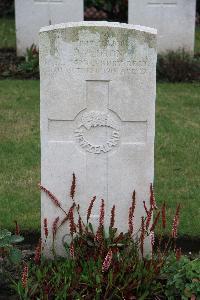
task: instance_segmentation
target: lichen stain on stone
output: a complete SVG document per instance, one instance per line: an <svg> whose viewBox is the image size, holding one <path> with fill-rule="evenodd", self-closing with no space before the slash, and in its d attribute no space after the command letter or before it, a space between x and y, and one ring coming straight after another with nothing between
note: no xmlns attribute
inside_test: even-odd
<svg viewBox="0 0 200 300"><path fill-rule="evenodd" d="M82 34L87 31L94 35L99 34L100 38L100 48L106 48L109 44L111 38L115 39L117 43L119 52L123 57L128 51L129 38L134 39L138 42L142 43L146 43L150 48L156 48L156 40L153 35L148 33L135 30L130 30L125 28L109 27L103 27L93 26L89 27L81 26L74 28L66 28L50 31L48 35L50 43L50 54L55 56L56 48L56 38L57 40L60 36L64 42L69 43L75 43L79 41Z"/></svg>
<svg viewBox="0 0 200 300"><path fill-rule="evenodd" d="M55 31L51 31L49 32L48 33L49 42L50 48L50 53L53 57L55 54L56 50L56 46L57 32Z"/></svg>
<svg viewBox="0 0 200 300"><path fill-rule="evenodd" d="M123 54L124 53L128 50L128 45L129 37L134 38L138 41L142 42L143 43L147 43L150 48L155 48L156 46L156 41L155 36L147 32L142 32L140 31L123 28L112 27L103 27L93 26L89 27L81 26L80 27L74 28L70 28L66 30L64 30L63 39L67 42L77 42L83 31L88 31L92 33L90 34L95 34L99 33L100 35L100 44L102 48L106 48L108 46L109 40L111 37L116 39L120 48L119 50L121 50Z"/></svg>
<svg viewBox="0 0 200 300"><path fill-rule="evenodd" d="M77 29L79 28L65 28L67 29L62 29L60 30L62 38L62 40L68 43L73 43L78 41L79 39L79 31Z"/></svg>

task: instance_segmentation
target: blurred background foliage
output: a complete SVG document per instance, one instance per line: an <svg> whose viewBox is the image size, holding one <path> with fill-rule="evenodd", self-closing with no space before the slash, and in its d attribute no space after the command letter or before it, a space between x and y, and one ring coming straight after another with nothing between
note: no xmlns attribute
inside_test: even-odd
<svg viewBox="0 0 200 300"><path fill-rule="evenodd" d="M0 17L14 17L14 0L0 0Z"/></svg>
<svg viewBox="0 0 200 300"><path fill-rule="evenodd" d="M92 7L96 8L97 11L101 11L105 13L106 14L106 18L108 21L112 21L127 22L128 18L128 0L85 0L85 9ZM87 15L86 18L87 20Z"/></svg>

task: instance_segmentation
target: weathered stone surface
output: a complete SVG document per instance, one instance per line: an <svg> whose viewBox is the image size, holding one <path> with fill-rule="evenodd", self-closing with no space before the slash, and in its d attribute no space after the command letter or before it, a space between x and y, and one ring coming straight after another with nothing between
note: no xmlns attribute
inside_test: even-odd
<svg viewBox="0 0 200 300"><path fill-rule="evenodd" d="M83 13L84 9L83 4L83 0L15 0L15 12L16 26L17 48L17 55L24 55L27 49L33 44L38 45L38 37L39 31L41 27L53 24L64 22L68 22L83 21Z"/></svg>
<svg viewBox="0 0 200 300"><path fill-rule="evenodd" d="M76 200L81 206L83 216L86 216L88 205L93 196L98 196L93 210L92 219L93 224L98 224L100 202L103 197L106 204L106 225L108 225L112 206L116 204L116 224L122 232L128 229L128 209L131 203L132 191L136 189L137 203L135 217L135 231L139 228L143 212L143 199L149 204L149 188L154 176L154 135L156 83L156 31L149 28L124 24L103 22L81 22L75 23L61 24L44 28L40 32L41 105L41 163L42 172L41 176L42 184L59 198L64 208L69 209L72 203L69 197L70 186L73 171L77 176ZM57 216L64 217L42 191L42 220L46 217L51 225ZM61 242L63 235L67 233L65 225L58 233L56 244L58 254L64 254ZM45 247L46 256L50 254L52 236L50 235Z"/></svg>
<svg viewBox="0 0 200 300"><path fill-rule="evenodd" d="M195 12L196 0L129 0L129 11L128 16L130 24L138 24L155 28L158 30L158 52L165 52L168 50L177 50L180 48L184 48L186 51L193 52L194 48L195 19Z"/></svg>

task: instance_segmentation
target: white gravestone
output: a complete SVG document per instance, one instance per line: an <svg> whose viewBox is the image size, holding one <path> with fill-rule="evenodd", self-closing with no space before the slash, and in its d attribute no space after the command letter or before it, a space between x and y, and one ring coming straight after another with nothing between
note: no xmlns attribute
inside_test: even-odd
<svg viewBox="0 0 200 300"><path fill-rule="evenodd" d="M194 48L195 21L196 5L196 0L129 0L129 7L128 18L130 24L138 24L155 28L158 30L158 50L160 53L165 52L169 50L173 50L175 51L182 48L189 52L193 52Z"/></svg>
<svg viewBox="0 0 200 300"><path fill-rule="evenodd" d="M84 0L15 0L15 13L16 27L17 49L17 55L24 55L26 51L33 43L38 46L39 31L41 27L49 25L54 24L65 22L83 21L84 5Z"/></svg>
<svg viewBox="0 0 200 300"><path fill-rule="evenodd" d="M57 196L66 210L72 205L69 196L72 175L73 171L77 177L76 200L80 204L82 215L86 216L88 205L93 196L97 196L92 215L92 223L97 224L99 217L99 208L102 197L105 201L106 209L106 224L108 227L112 205L116 204L116 225L122 231L126 231L128 227L128 209L131 204L132 191L136 189L137 201L135 217L135 231L139 228L142 214L144 216L143 203L144 199L149 204L149 188L154 176L154 135L156 84L156 31L149 28L118 23L98 22L80 22L55 25L43 28L40 32L41 107L41 181L43 185ZM42 191L42 220L47 217L50 227L57 216L63 217L60 212ZM61 241L66 230L66 226L58 232L56 247L59 254L63 254L63 249ZM45 255L50 255L52 237L51 234L45 247Z"/></svg>

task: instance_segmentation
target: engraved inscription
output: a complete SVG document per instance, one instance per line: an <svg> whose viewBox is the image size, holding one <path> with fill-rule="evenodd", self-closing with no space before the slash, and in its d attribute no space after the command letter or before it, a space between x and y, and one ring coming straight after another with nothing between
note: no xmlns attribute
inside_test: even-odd
<svg viewBox="0 0 200 300"><path fill-rule="evenodd" d="M105 153L111 151L114 147L118 145L120 138L120 130L118 125L115 120L113 120L109 114L104 113L96 111L92 111L88 113L86 113L82 116L81 123L77 129L75 131L75 137L79 144L85 151L96 154ZM91 128L98 127L101 132L102 127L107 128L112 128L111 133L109 137L101 144L94 144L87 140L85 136L85 135L87 131L93 129Z"/></svg>
<svg viewBox="0 0 200 300"><path fill-rule="evenodd" d="M107 33L99 35L92 33L87 30L85 30L80 33L78 41L74 45L73 51L70 57L70 65L67 67L70 72L70 66L72 70L75 70L96 73L100 72L111 73L129 74L137 72L140 73L145 73L151 60L148 60L149 56L153 55L153 50L147 47L149 46L144 47L143 41L140 43L136 43L135 40L130 38L126 36L120 42L117 37L107 37Z"/></svg>
<svg viewBox="0 0 200 300"><path fill-rule="evenodd" d="M156 54L153 44L149 46L148 42L145 38L141 38L141 41L137 42L134 38L126 35L119 39L117 36L107 38L107 33L95 34L86 29L80 29L76 36L77 40L73 41L65 59L64 43L58 40L54 54L56 55L57 51L62 53L62 58L59 64L49 64L53 75L61 72L64 74L75 73L82 74L88 73L92 75L95 75L99 73L113 74L114 76L117 74L128 76L139 74L145 74L149 69L154 61ZM49 72L47 68L45 72Z"/></svg>

